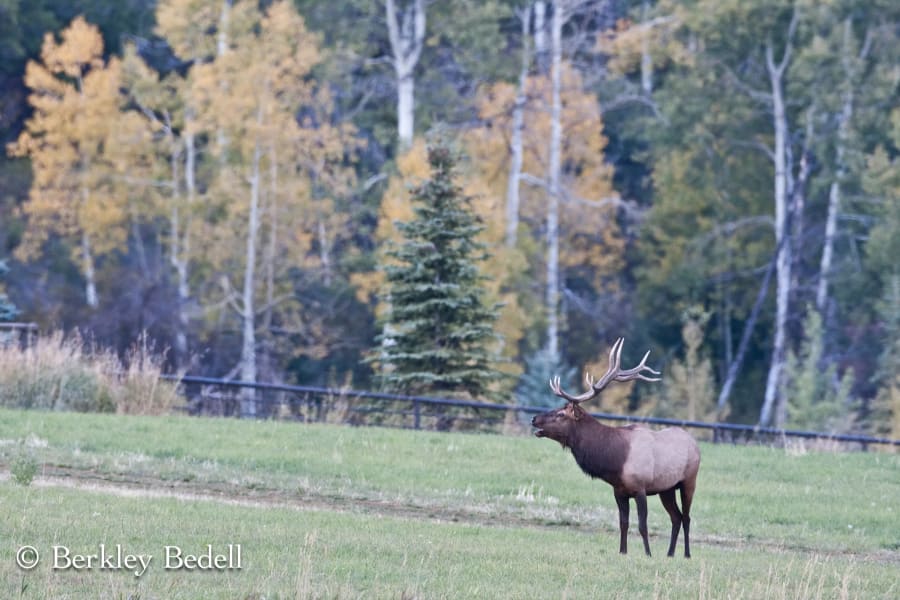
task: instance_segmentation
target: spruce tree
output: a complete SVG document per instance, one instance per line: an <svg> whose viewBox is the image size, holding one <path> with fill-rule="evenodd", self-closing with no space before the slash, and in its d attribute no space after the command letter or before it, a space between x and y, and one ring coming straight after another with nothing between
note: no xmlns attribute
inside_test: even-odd
<svg viewBox="0 0 900 600"><path fill-rule="evenodd" d="M497 392L492 384L502 375L494 368L495 354L490 350L497 337L492 328L497 316L497 306L486 306L483 279L476 264L485 258L484 246L475 239L483 227L470 207L470 201L454 181L457 156L445 142L438 142L427 151L431 177L413 190L414 217L410 222L397 224L403 240L389 248L386 253L392 260L385 268L387 283L386 294L389 305L375 359L380 365L380 376L385 388L411 394L431 393L468 396L474 398L494 398Z"/></svg>
<svg viewBox="0 0 900 600"><path fill-rule="evenodd" d="M10 321L14 319L19 312L15 305L10 301L4 291L1 282L0 285L0 321ZM0 280L9 271L4 261L0 260Z"/></svg>

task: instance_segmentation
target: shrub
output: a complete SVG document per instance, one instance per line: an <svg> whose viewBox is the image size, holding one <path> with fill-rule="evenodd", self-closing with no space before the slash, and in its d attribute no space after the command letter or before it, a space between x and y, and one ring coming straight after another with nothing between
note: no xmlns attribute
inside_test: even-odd
<svg viewBox="0 0 900 600"><path fill-rule="evenodd" d="M12 481L18 485L29 486L32 482L38 471L38 462L32 453L25 448L24 442L20 447L18 451L13 457L9 466Z"/></svg>
<svg viewBox="0 0 900 600"><path fill-rule="evenodd" d="M703 355L704 328L711 316L700 307L694 306L685 310L682 315L682 338L684 346L684 360L672 360L663 388L663 397L657 410L660 416L693 420L715 420L715 384L712 365L709 359Z"/></svg>
<svg viewBox="0 0 900 600"><path fill-rule="evenodd" d="M819 312L808 306L804 326L804 335L797 353L790 351L786 361L782 391L787 399L787 425L790 427L823 431L840 432L850 430L853 424L851 409L854 403L850 393L853 383L852 373L848 370L839 377L835 363L828 364L824 357L823 323Z"/></svg>
<svg viewBox="0 0 900 600"><path fill-rule="evenodd" d="M117 385L111 386L113 394L113 402L118 412L124 414L166 414L180 401L177 385L171 382L163 381L160 377L163 371L162 363L165 353L157 353L152 342L143 334L129 351L126 356L124 369L120 369L117 379Z"/></svg>
<svg viewBox="0 0 900 600"><path fill-rule="evenodd" d="M177 398L177 385L160 380L162 356L153 354L151 345L144 335L129 352L124 366L110 350L87 350L80 335L63 336L59 331L47 336L39 336L32 345L23 350L14 345L0 347L0 405L17 408L88 412L115 412L135 414L161 414L169 411Z"/></svg>

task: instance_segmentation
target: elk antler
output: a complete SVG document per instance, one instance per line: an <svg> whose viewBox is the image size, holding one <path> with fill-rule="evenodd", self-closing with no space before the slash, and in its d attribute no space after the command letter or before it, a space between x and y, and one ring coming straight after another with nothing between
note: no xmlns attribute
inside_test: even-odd
<svg viewBox="0 0 900 600"><path fill-rule="evenodd" d="M647 372L653 375L661 374L645 364L650 353L649 349L636 367L624 371L620 369L620 357L624 338L619 338L614 344L609 355L609 369L599 380L595 381L592 375L586 373L585 378L588 388L586 392L577 396L573 396L562 390L559 375L550 379L550 387L554 394L576 404L593 398L612 381L622 382L639 379L646 381L659 381L659 378L648 377L642 373Z"/></svg>

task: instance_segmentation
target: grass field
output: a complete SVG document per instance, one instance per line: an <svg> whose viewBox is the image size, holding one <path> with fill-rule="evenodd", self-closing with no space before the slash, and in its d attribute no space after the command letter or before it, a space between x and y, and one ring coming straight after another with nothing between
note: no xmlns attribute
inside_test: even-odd
<svg viewBox="0 0 900 600"><path fill-rule="evenodd" d="M628 556L619 556L615 506L609 486L582 476L570 455L551 442L528 437L429 433L386 429L174 417L135 417L0 410L0 593L2 598L469 598L900 598L900 456L702 445L703 461L693 512L692 560L665 558L669 522L658 500L651 499L649 520L654 557L643 557L634 523ZM99 554L99 546L154 557L140 578L125 568L53 569L53 546L65 547L73 554ZM212 570L165 569L164 547L177 546L184 553L226 552L229 544L241 546L241 569ZM38 476L31 486L15 485L7 474L30 460L38 465ZM42 563L27 572L16 566L15 553L26 544L38 550Z"/></svg>

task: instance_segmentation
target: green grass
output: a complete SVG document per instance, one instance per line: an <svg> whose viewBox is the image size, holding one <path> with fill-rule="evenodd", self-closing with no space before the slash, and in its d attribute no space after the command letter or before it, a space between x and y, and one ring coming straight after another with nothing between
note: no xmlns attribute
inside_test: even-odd
<svg viewBox="0 0 900 600"><path fill-rule="evenodd" d="M81 490L4 487L0 488L4 545L0 557L0 595L13 599L25 585L24 597L115 597L168 598L319 597L575 598L640 597L780 598L893 597L898 589L896 566L845 556L826 556L789 551L700 545L693 560L617 555L609 539L570 530L480 526L336 512L242 507L210 502L168 499L118 498ZM156 555L145 575L138 579L125 572L54 571L43 565L25 574L13 567L12 549L26 543L45 550L52 544L64 544L76 552L96 552L99 542L122 544L129 552ZM187 551L210 544L242 543L243 570L226 572L165 571L162 567L162 548L176 543Z"/></svg>
<svg viewBox="0 0 900 600"><path fill-rule="evenodd" d="M62 597L221 598L244 597L581 597L890 598L900 596L900 456L887 454L791 452L779 449L702 445L701 475L693 511L693 560L665 558L669 522L659 502L650 499L651 558L643 557L634 524L628 557L619 557L614 500L609 485L583 477L570 455L551 442L528 437L429 433L385 429L173 417L136 417L0 410L0 461L4 472L24 445L48 473L85 474L139 490L152 488L235 501L121 495L106 489L71 489L43 483L41 473L29 488L0 480L0 597ZM44 564L27 573L16 568L13 556L18 546L33 545L46 555L54 543L93 553L100 542L158 556L143 577L108 571L54 571ZM193 550L242 543L245 568L236 572L165 571L159 563L165 544Z"/></svg>

